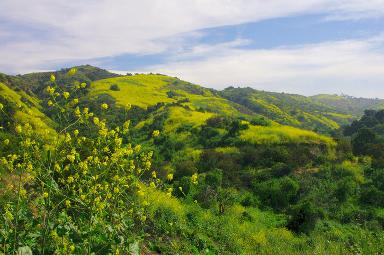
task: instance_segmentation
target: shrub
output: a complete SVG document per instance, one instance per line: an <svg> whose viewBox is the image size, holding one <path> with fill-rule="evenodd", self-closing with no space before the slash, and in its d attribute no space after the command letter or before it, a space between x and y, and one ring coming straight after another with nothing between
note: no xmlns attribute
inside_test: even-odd
<svg viewBox="0 0 384 255"><path fill-rule="evenodd" d="M266 204L277 210L280 210L285 208L294 201L299 190L299 184L293 179L289 177L284 177L282 178L269 180L261 183L255 182L253 186L254 193Z"/></svg>
<svg viewBox="0 0 384 255"><path fill-rule="evenodd" d="M110 86L110 90L115 91L120 91L120 89L118 85L117 84L113 84Z"/></svg>

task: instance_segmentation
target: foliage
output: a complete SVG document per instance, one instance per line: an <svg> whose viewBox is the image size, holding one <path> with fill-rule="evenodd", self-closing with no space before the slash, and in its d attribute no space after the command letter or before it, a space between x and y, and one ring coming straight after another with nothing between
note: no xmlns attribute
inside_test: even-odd
<svg viewBox="0 0 384 255"><path fill-rule="evenodd" d="M346 125L355 116L359 116L359 113L353 112L353 116L347 111L344 111L344 108L339 109L339 108L330 104L322 103L321 100L317 100L318 97L306 97L298 95L282 93L277 93L255 90L251 88L240 88L228 87L219 94L230 100L246 107L252 111L263 115L281 124L289 125L322 132L325 133L338 128L342 125Z"/></svg>
<svg viewBox="0 0 384 255"><path fill-rule="evenodd" d="M125 254L139 251L144 254L383 254L384 200L384 177L382 167L383 113L379 111L367 111L361 119L342 130L335 130L358 115L319 102L312 98L295 95L229 88L221 92L205 88L171 77L159 74L118 76L89 65L56 72L18 76L1 76L0 93L0 253L67 254ZM28 90L25 82L32 82Z"/></svg>

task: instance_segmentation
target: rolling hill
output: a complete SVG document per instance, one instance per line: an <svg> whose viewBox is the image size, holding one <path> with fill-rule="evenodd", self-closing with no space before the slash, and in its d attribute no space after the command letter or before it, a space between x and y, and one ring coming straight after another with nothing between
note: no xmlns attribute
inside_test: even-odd
<svg viewBox="0 0 384 255"><path fill-rule="evenodd" d="M320 95L316 95L311 97L310 98L316 102L319 102L330 106L336 108L340 112L342 112L346 114L350 114L356 116L362 116L365 110L370 109L375 110L379 110L384 108L384 99L375 99L361 98L353 97L345 95L331 95L324 94Z"/></svg>
<svg viewBox="0 0 384 255"><path fill-rule="evenodd" d="M86 93L80 96L91 102L106 100L118 108L123 109L130 105L142 113L141 117L136 117L134 123L137 128L149 128L161 115L163 119L164 131L171 133L183 127L201 128L210 119L220 116L245 121L252 127L242 135L243 139L247 138L251 141L292 141L292 132L297 141L305 142L309 141L314 142L313 138L318 137L320 141L326 141L321 136L299 130L304 129L322 133L328 133L350 123L362 113L364 108L381 108L381 101L377 99L364 99L327 95L322 95L307 97L291 94L260 91L250 88L238 88L230 87L222 91L206 88L169 76L158 74L117 75L96 67L86 65L77 67L77 72L72 77L65 76L72 68L68 68L54 72L34 73L14 76L4 75L0 76L3 88L0 96L5 100L10 92L18 96L18 104L21 98L30 102L28 106L22 103L24 108L28 107L30 112L36 112L29 117L37 123L36 118L47 119L39 110L46 102L47 95L43 92L49 82L51 73L56 76L56 82L61 85L61 89L65 90L74 84L84 83L88 84ZM16 115L20 119L23 111L18 111ZM40 123L50 123L45 120ZM263 127L261 133L260 122ZM54 126L51 121L49 126ZM281 132L284 128L287 132ZM265 137L267 133L270 137Z"/></svg>

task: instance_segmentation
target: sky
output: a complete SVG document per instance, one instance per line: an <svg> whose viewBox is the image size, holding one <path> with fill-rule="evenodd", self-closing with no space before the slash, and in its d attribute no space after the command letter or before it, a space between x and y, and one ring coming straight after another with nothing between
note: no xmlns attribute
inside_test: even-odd
<svg viewBox="0 0 384 255"><path fill-rule="evenodd" d="M311 95L323 93L334 94L346 94L359 97L384 98L384 0L213 0L65 0L0 0L0 73L19 74L37 71L52 70L83 64L90 64L119 73L136 72L150 72L168 74L207 87L222 89L229 86L254 88L263 90Z"/></svg>

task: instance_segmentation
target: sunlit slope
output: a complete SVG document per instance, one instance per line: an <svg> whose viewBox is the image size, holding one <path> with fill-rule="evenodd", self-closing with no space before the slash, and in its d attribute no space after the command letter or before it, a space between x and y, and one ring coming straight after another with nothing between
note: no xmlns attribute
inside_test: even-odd
<svg viewBox="0 0 384 255"><path fill-rule="evenodd" d="M50 132L54 132L53 128L54 124L51 120L40 111L39 100L28 95L25 92L21 91L16 92L4 84L0 82L0 103L5 107L10 118L16 123L20 124L24 124L29 123L39 134L45 135Z"/></svg>
<svg viewBox="0 0 384 255"><path fill-rule="evenodd" d="M384 109L384 99L366 98L359 98L348 96L322 94L314 96L310 97L313 101L322 103L328 105L337 109L341 112L351 114L360 117L364 112L364 110L371 109L377 110Z"/></svg>
<svg viewBox="0 0 384 255"><path fill-rule="evenodd" d="M185 107L202 112L206 111L215 113L232 115L236 116L241 115L244 108L217 95L214 90L207 89L175 78L163 75L152 75L138 74L140 75L118 77L100 80L92 83L91 88L90 97L102 94L108 94L115 98L118 104L122 106L129 104L138 106L144 108L155 105L159 103L180 103ZM250 111L248 113L253 114Z"/></svg>
<svg viewBox="0 0 384 255"><path fill-rule="evenodd" d="M255 90L251 88L236 88L230 87L221 92L222 96L228 99L244 106L255 112L265 116L281 124L289 125L317 131L328 131L337 129L342 125L348 124L352 120L354 116L344 111L339 110L331 105L326 104L308 97L299 95L261 91Z"/></svg>
<svg viewBox="0 0 384 255"><path fill-rule="evenodd" d="M322 144L332 146L336 143L329 137L322 135L320 135L314 132L293 127L289 126L281 125L273 125L268 127L260 126L250 126L248 129L241 132L240 138L245 141L248 141L254 144L281 144L292 143L315 144Z"/></svg>
<svg viewBox="0 0 384 255"><path fill-rule="evenodd" d="M29 94L33 94L40 98L44 96L44 90L48 84L50 86L50 78L51 74L55 75L56 79L56 83L63 88L67 88L71 86L76 82L82 82L89 83L93 81L107 78L119 76L118 74L111 73L106 70L96 67L88 65L83 65L70 68L64 68L60 70L51 72L40 72L30 73L22 75L13 76L0 73L0 81L7 85L11 88L19 88L25 91ZM73 75L68 75L69 70L74 69L78 71Z"/></svg>
<svg viewBox="0 0 384 255"><path fill-rule="evenodd" d="M184 132L184 133L189 131L180 131L180 127L198 128L206 124L207 120L216 116L224 116L234 118L242 117L250 120L254 116L265 115L253 112L245 107L221 97L217 91L205 88L186 82L180 80L176 78L163 75L141 75L117 77L96 81L91 84L90 97L95 98L101 95L106 94L112 96L120 107L124 107L129 104L137 106L146 109L161 103L161 106L156 111L152 112L136 126L137 129L152 125L155 119L159 119L162 116L166 116L162 124L162 131L167 133ZM241 140L256 144L291 143L333 144L333 140L325 136L319 135L314 132L277 124L276 122L271 121L269 126L258 126L249 124L249 128L241 133ZM283 111L277 106L265 102L262 106L270 111L277 112L293 125L300 126L300 121L296 119L287 112ZM307 113L303 113L307 119L311 119L328 127L333 129L338 128L338 124L334 121L324 116L319 116ZM271 116L266 114L266 120Z"/></svg>

